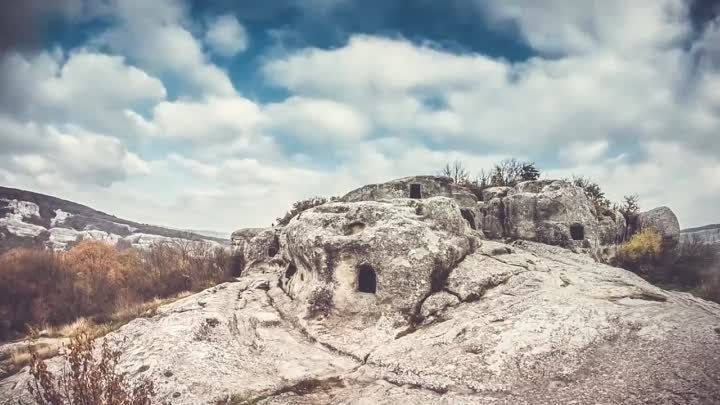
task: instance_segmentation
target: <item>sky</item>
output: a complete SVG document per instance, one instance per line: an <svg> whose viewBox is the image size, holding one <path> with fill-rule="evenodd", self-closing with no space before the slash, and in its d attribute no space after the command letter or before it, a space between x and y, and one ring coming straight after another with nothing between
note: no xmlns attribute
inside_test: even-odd
<svg viewBox="0 0 720 405"><path fill-rule="evenodd" d="M362 185L410 175L437 174L445 162L460 160L475 174L499 160L512 157L535 162L547 179L583 175L599 183L611 200L638 193L641 207L671 206L684 228L720 222L720 2L716 0L413 0L267 0L262 2L219 0L18 0L1 2L0 11L0 185L31 190L83 203L120 217L166 226L227 232L244 227L268 226L297 200L314 196L341 195Z"/></svg>

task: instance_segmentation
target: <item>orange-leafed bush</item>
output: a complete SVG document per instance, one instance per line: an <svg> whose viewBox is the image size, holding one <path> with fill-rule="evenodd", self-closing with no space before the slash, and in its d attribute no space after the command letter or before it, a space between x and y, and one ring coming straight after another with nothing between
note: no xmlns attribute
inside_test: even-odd
<svg viewBox="0 0 720 405"><path fill-rule="evenodd" d="M41 323L53 320L65 321L72 319L72 310L66 307L67 296L65 292L72 290L72 277L63 268L58 255L50 251L27 249L15 249L0 256L0 320L4 320L5 325L0 325L0 335L3 331L23 329L27 322Z"/></svg>
<svg viewBox="0 0 720 405"><path fill-rule="evenodd" d="M148 249L120 249L99 241L83 241L67 252L59 253L38 249L20 249L9 251L0 257L0 332L12 330L21 331L27 326L65 324L81 317L91 317L94 321L104 322L110 319L113 313L157 297L164 298L186 291L196 291L219 283L229 278L230 266L229 254L222 248L212 248L209 244L183 241L155 245Z"/></svg>

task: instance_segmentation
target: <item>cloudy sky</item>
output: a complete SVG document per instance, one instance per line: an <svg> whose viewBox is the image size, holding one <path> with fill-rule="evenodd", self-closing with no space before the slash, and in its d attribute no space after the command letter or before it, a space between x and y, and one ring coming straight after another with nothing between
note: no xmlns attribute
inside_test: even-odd
<svg viewBox="0 0 720 405"><path fill-rule="evenodd" d="M247 226L267 226L295 200L316 195L337 195L361 185L407 175L436 173L445 161L460 159L475 172L509 155L535 161L547 178L581 174L600 182L611 199L638 192L644 209L666 204L676 211L683 227L720 222L720 23L718 1L696 0L394 0L270 0L254 2L169 0L28 0L1 2L0 21L0 184L56 195L130 219L176 227L228 231Z"/></svg>

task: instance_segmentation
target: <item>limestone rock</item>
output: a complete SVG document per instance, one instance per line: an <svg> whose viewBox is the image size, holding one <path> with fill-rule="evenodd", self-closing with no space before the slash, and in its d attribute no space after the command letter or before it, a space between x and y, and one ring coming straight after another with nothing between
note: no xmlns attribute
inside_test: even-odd
<svg viewBox="0 0 720 405"><path fill-rule="evenodd" d="M394 180L384 183L367 185L350 192L341 198L342 201L350 202L365 201L376 201L385 199L408 198L415 198L420 199L439 196L455 199L461 207L474 209L477 202L477 197L471 192L464 187L455 184L450 177L436 176L414 176Z"/></svg>
<svg viewBox="0 0 720 405"><path fill-rule="evenodd" d="M651 229L657 230L663 237L664 247L667 249L672 249L676 247L680 239L680 229L679 222L675 214L667 207L659 207L646 212L639 213L637 219L637 224L638 230Z"/></svg>
<svg viewBox="0 0 720 405"><path fill-rule="evenodd" d="M542 404L577 403L630 404L681 403L711 404L720 402L720 306L683 293L665 291L651 285L630 272L595 262L588 255L571 253L563 248L522 241L509 244L484 240L480 246L452 269L442 289L425 297L422 306L425 319L409 329L404 320L384 315L359 322L357 317L303 318L304 303L277 287L281 274L247 274L234 283L223 284L161 308L154 317L134 320L108 336L114 340L128 339L119 367L132 379L146 376L156 381L160 402L168 400L177 405L221 402L230 398L261 404ZM0 382L0 397L10 400L28 396L24 389L28 376L27 369ZM58 359L49 360L51 370L59 369Z"/></svg>
<svg viewBox="0 0 720 405"><path fill-rule="evenodd" d="M497 186L495 187L490 187L485 189L482 193L483 197L483 201L489 201L495 198L502 198L506 196L511 189L511 187L503 186Z"/></svg>
<svg viewBox="0 0 720 405"><path fill-rule="evenodd" d="M433 197L421 200L405 199L348 203L340 202L326 204L306 211L292 220L282 231L281 242L283 257L289 265L283 285L291 297L307 302L319 288L329 290L334 310L343 315L369 306L369 312L393 311L409 315L420 300L434 288L433 277L440 276L468 254L477 242L461 213L460 208L454 200L443 197Z"/></svg>
<svg viewBox="0 0 720 405"><path fill-rule="evenodd" d="M261 261L275 257L279 252L279 247L278 230L274 228L248 228L233 232L231 239L231 243L234 255L243 257L245 262L248 266L254 262Z"/></svg>

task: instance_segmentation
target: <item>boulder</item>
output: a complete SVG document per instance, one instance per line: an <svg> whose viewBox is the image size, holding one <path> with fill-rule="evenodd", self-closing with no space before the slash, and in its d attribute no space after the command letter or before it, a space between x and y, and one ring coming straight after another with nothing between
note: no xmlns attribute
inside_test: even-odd
<svg viewBox="0 0 720 405"><path fill-rule="evenodd" d="M680 227L678 219L671 209L667 207L659 207L649 211L638 214L636 223L638 230L653 229L659 232L663 237L664 249L674 249L680 241Z"/></svg>
<svg viewBox="0 0 720 405"><path fill-rule="evenodd" d="M306 211L292 220L283 230L280 238L283 258L289 264L282 284L291 297L309 303L319 295L332 302L332 312L339 317L362 308L364 313L394 312L409 317L417 312L421 299L438 288L438 279L471 251L477 243L477 238L463 217L460 206L452 199L444 197L432 197L424 200L400 199L382 201L342 202L328 203Z"/></svg>

